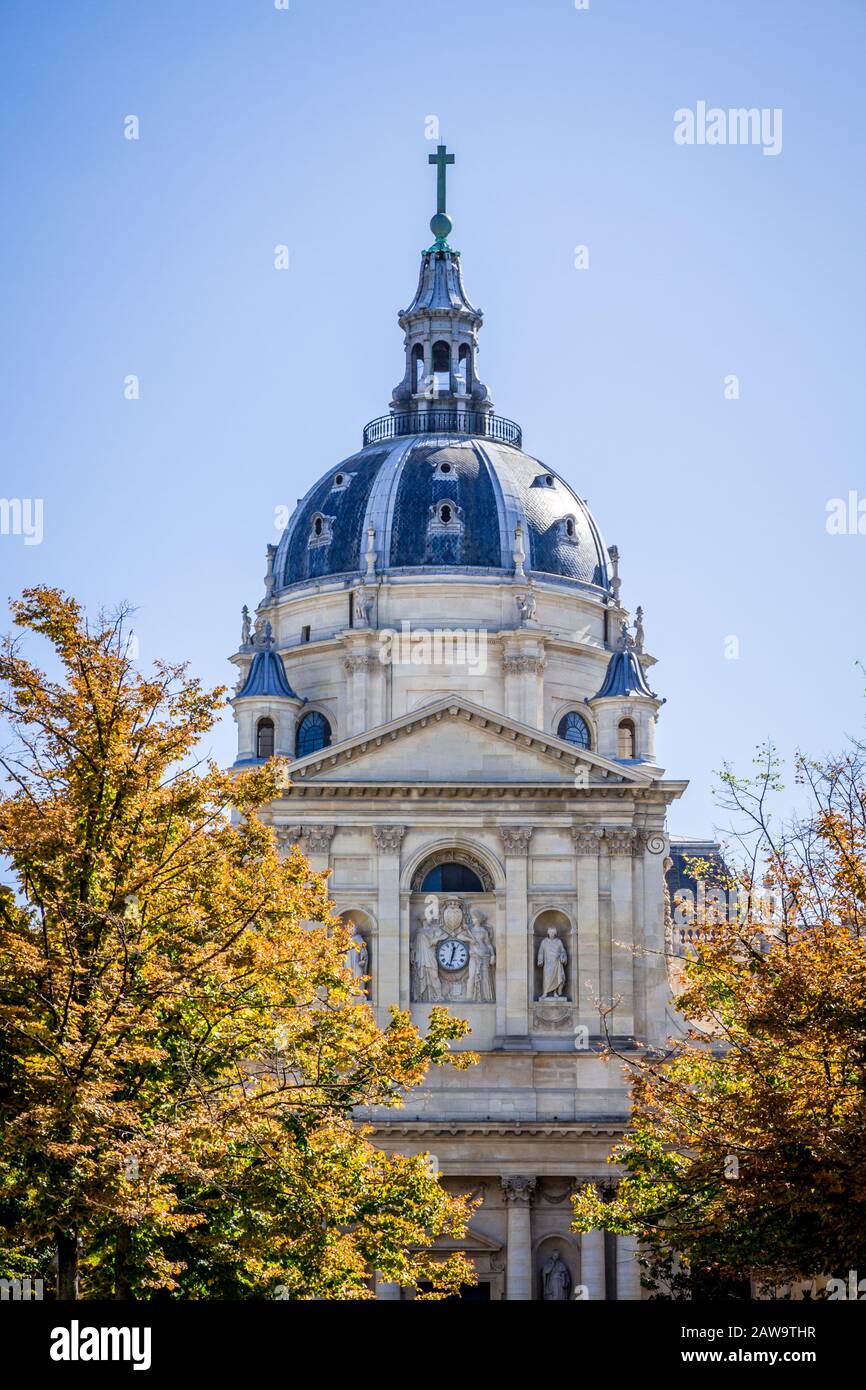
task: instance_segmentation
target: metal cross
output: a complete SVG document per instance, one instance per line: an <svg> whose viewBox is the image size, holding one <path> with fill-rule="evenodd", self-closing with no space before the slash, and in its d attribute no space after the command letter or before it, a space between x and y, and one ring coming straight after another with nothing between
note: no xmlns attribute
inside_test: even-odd
<svg viewBox="0 0 866 1390"><path fill-rule="evenodd" d="M438 145L436 154L431 153L428 157L428 163L437 165L437 213L444 214L446 210L446 166L455 163L455 154L446 153L446 145Z"/></svg>

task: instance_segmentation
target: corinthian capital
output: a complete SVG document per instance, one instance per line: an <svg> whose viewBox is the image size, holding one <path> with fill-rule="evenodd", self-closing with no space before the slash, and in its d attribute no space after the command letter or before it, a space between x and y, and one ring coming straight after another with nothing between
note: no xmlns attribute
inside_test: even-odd
<svg viewBox="0 0 866 1390"><path fill-rule="evenodd" d="M574 843L575 853L580 856L594 857L598 856L602 834L601 830L595 827L572 827L572 835Z"/></svg>
<svg viewBox="0 0 866 1390"><path fill-rule="evenodd" d="M405 827L399 826L374 827L374 833L379 853L398 853L405 833Z"/></svg>
<svg viewBox="0 0 866 1390"><path fill-rule="evenodd" d="M307 853L329 854L330 850L330 845L336 829L334 825L322 825L304 826L303 831L304 848Z"/></svg>
<svg viewBox="0 0 866 1390"><path fill-rule="evenodd" d="M512 1203L518 1205L530 1205L533 1199L537 1181L536 1177L532 1176L515 1175L501 1178L501 1185L506 1203Z"/></svg>
<svg viewBox="0 0 866 1390"><path fill-rule="evenodd" d="M527 855L530 841L533 831L533 827L518 827L500 827L500 832L506 855Z"/></svg>
<svg viewBox="0 0 866 1390"><path fill-rule="evenodd" d="M604 833L604 837L610 856L631 856L633 852L634 832L632 828L608 829Z"/></svg>

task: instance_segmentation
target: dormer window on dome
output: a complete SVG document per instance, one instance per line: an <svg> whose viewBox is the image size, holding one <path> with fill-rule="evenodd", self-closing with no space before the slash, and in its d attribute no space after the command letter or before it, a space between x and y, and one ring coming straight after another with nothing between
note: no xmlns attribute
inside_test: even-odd
<svg viewBox="0 0 866 1390"><path fill-rule="evenodd" d="M344 471L338 471L333 478L331 491L345 491L352 481L354 474Z"/></svg>
<svg viewBox="0 0 866 1390"><path fill-rule="evenodd" d="M333 538L333 523L336 518L320 513L315 513L311 520L311 524L309 540L309 546L313 548L330 544Z"/></svg>
<svg viewBox="0 0 866 1390"><path fill-rule="evenodd" d="M462 509L450 499L445 499L434 504L429 508L428 535L445 533L458 535L463 533L464 526Z"/></svg>

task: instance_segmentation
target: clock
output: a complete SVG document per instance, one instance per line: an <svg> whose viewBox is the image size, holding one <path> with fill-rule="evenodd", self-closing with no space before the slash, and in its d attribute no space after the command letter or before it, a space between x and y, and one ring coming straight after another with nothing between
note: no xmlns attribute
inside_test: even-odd
<svg viewBox="0 0 866 1390"><path fill-rule="evenodd" d="M447 938L439 943L436 948L436 954L439 965L444 971L457 971L465 967L468 961L469 953L466 944L455 938Z"/></svg>

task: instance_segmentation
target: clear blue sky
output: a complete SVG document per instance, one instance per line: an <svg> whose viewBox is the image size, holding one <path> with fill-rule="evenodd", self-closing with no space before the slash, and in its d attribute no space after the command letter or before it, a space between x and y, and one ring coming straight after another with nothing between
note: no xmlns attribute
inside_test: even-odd
<svg viewBox="0 0 866 1390"><path fill-rule="evenodd" d="M667 772L693 784L672 818L675 831L706 833L719 818L710 798L712 772L726 757L743 766L763 737L824 752L862 724L866 536L826 534L826 500L866 486L862 441L864 205L862 151L866 9L860 0L594 1L582 12L569 0L479 0L440 8L387 0L293 0L287 13L268 0L5 1L2 14L3 367L3 496L44 497L44 543L0 536L0 595L40 580L61 585L90 603L134 602L142 657L185 658L210 683L229 679L242 602L258 602L275 511L358 446L363 422L384 411L403 366L396 311L410 300L434 202L424 118L435 114L456 157L449 196L469 294L485 311L480 368L500 412L523 423L526 447L562 472L589 500L608 542L620 545L625 602L644 605L655 687L667 697L658 736ZM783 153L767 158L758 147L678 147L672 138L675 109L708 105L783 108ZM220 759L234 756L230 718L212 744ZM291 270L273 269L274 244L290 245ZM574 270L574 245L589 245L590 269ZM124 400L124 377L139 375L141 399ZM724 377L739 375L741 399L724 400ZM140 140L124 139L123 120L138 115ZM724 659L727 636L739 637L740 660Z"/></svg>

